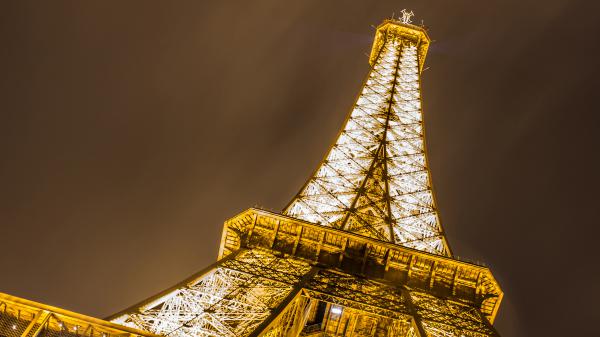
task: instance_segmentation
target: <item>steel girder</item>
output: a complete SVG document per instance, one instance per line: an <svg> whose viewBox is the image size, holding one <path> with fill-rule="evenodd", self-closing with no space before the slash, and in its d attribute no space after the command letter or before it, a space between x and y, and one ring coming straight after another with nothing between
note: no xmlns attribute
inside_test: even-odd
<svg viewBox="0 0 600 337"><path fill-rule="evenodd" d="M311 270L311 266L304 261L279 257L266 250L256 249L239 251L231 258L222 260L203 275L144 305L113 319L113 321L128 326L135 327L161 335L176 336L247 336L276 310L300 283L302 277Z"/></svg>

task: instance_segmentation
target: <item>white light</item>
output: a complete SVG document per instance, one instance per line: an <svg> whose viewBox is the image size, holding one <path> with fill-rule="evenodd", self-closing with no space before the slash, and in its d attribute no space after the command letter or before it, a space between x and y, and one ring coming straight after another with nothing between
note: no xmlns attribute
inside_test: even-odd
<svg viewBox="0 0 600 337"><path fill-rule="evenodd" d="M331 308L331 313L337 315L341 314L342 313L342 309L341 307L337 307L335 306Z"/></svg>
<svg viewBox="0 0 600 337"><path fill-rule="evenodd" d="M13 324L12 327L13 330L16 330L17 328L16 324Z"/></svg>

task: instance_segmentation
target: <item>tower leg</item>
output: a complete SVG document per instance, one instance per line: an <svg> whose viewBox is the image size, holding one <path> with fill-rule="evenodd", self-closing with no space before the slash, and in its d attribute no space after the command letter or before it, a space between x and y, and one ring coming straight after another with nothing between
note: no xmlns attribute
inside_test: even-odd
<svg viewBox="0 0 600 337"><path fill-rule="evenodd" d="M280 337L287 336L291 337L299 334L306 321L307 307L310 303L308 298L302 296L302 290L311 279L315 276L319 269L314 266L309 272L304 275L300 281L295 285L293 290L288 295L271 314L268 318L263 321L249 337L267 336Z"/></svg>
<svg viewBox="0 0 600 337"><path fill-rule="evenodd" d="M122 324L170 337L196 337L225 336L232 337L256 335L255 330L267 328L290 303L298 296L303 284L310 276L312 267L307 263L294 258L277 255L268 250L256 248L241 250L221 260L201 276L187 284L179 285L168 293L148 301L147 305L137 308L119 317L116 321Z"/></svg>

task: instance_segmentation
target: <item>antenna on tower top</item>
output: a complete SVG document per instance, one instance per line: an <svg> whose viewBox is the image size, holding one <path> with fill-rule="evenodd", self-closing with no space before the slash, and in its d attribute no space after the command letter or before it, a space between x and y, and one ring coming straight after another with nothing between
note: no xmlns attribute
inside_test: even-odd
<svg viewBox="0 0 600 337"><path fill-rule="evenodd" d="M401 22L405 24L411 24L412 22L411 18L415 15L414 14L412 10L410 11L406 11L408 10L404 9L401 11L402 15Z"/></svg>

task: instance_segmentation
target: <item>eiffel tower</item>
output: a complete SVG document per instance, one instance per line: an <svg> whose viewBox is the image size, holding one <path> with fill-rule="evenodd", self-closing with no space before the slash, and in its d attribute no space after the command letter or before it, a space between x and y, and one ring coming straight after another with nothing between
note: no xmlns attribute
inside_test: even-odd
<svg viewBox="0 0 600 337"><path fill-rule="evenodd" d="M411 13L404 11L401 20L386 20L378 26L369 60L371 68L356 102L335 142L313 175L281 213L251 208L225 222L217 262L168 289L102 321L0 293L0 334L9 337L72 336L108 337L113 335L186 337L307 336L396 336L468 337L499 336L492 325L503 295L489 268L454 258L438 218L427 161L420 93L420 76L430 41L425 29L410 23Z"/></svg>

